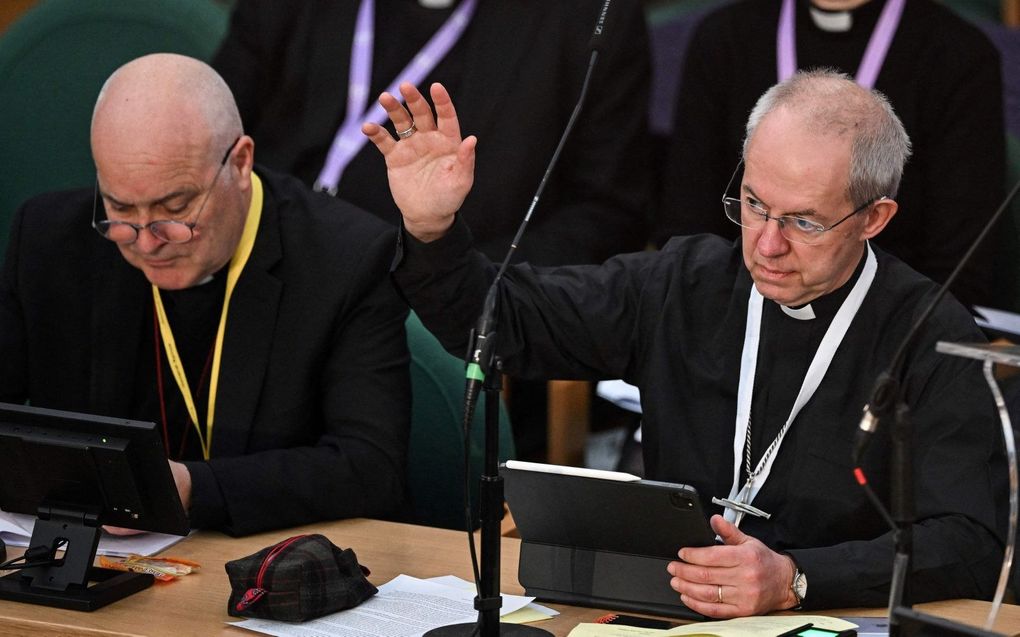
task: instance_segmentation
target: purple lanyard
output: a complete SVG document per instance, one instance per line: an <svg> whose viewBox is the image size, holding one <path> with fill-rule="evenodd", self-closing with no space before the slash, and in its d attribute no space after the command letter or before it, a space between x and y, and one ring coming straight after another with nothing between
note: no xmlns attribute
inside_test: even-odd
<svg viewBox="0 0 1020 637"><path fill-rule="evenodd" d="M861 86L869 89L873 88L876 80L894 36L905 4L905 0L887 0L866 49L855 78L856 82ZM797 68L795 38L795 0L784 0L781 10L777 35L777 61L779 82L784 81L793 75Z"/></svg>
<svg viewBox="0 0 1020 637"><path fill-rule="evenodd" d="M376 102L368 109L368 93L370 86L374 37L375 0L362 0L357 17L354 39L352 45L347 108L345 118L332 143L324 165L314 185L314 189L336 195L342 173L368 140L360 131L362 123L370 121L380 125L386 118L385 110ZM385 91L397 96L400 82L406 81L418 86L458 41L473 15L478 0L464 0L441 27L396 77Z"/></svg>

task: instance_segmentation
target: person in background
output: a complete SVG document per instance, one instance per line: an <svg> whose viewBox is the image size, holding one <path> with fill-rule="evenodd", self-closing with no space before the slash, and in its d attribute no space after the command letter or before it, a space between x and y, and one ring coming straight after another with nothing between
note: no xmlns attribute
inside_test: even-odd
<svg viewBox="0 0 1020 637"><path fill-rule="evenodd" d="M590 56L589 43L603 0L310 0L293 5L272 0L238 0L225 39L212 62L235 94L245 127L260 146L260 161L360 206L395 225L401 220L386 186L385 166L360 133L360 124L369 119L382 123L386 114L373 101L383 91L395 92L396 80L411 79L414 83L441 82L464 96L459 105L462 126L487 140L478 149L477 164L480 186L471 192L461 211L475 229L479 247L494 260L503 258L528 208L578 97ZM642 4L636 0L614 0L607 18L599 56L584 109L529 224L526 237L516 254L517 260L542 265L598 263L615 254L644 248L647 237L647 209L650 202L647 127L650 55Z"/></svg>

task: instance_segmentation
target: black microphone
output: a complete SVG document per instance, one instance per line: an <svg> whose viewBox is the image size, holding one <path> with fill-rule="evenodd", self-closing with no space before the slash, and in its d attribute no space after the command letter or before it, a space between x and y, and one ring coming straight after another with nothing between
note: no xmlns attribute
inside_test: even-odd
<svg viewBox="0 0 1020 637"><path fill-rule="evenodd" d="M899 383L893 376L890 369L886 369L878 377L875 383L869 403L864 406L863 413L854 441L853 460L857 465L872 435L877 430L880 420L891 412L899 392Z"/></svg>
<svg viewBox="0 0 1020 637"><path fill-rule="evenodd" d="M927 320L978 247L981 244L1020 190L1019 179L997 210L989 220L949 276L941 286L935 296L914 323L900 344L889 366L878 377L869 402L864 408L864 413L855 436L853 455L854 464L858 465L862 455L868 444L873 433L877 430L880 420L892 412L899 395L906 349L916 336L920 328Z"/></svg>
<svg viewBox="0 0 1020 637"><path fill-rule="evenodd" d="M602 43L604 39L605 26L606 20L612 0L604 0L602 7L596 21L592 36L589 41L588 49L591 51L597 51L601 50Z"/></svg>
<svg viewBox="0 0 1020 637"><path fill-rule="evenodd" d="M469 348L465 358L467 362L464 407L464 420L466 429L472 421L476 402L493 359L493 349L495 342L495 308L497 297L497 287L494 283L488 290L479 319L469 338Z"/></svg>

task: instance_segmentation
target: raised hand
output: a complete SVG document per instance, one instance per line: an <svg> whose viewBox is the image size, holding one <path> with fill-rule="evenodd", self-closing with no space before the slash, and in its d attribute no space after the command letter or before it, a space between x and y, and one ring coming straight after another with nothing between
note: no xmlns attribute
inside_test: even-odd
<svg viewBox="0 0 1020 637"><path fill-rule="evenodd" d="M437 83L432 85L430 91L436 112L436 119L428 102L414 86L407 82L400 84L400 92L407 105L406 110L392 94L384 93L378 98L398 133L399 139L394 139L388 131L372 122L362 125L362 132L369 137L385 158L390 189L395 202L402 214L406 230L421 241L431 241L443 236L453 222L455 215L471 188L473 181L476 138L472 136L462 139L455 108L445 88Z"/></svg>
<svg viewBox="0 0 1020 637"><path fill-rule="evenodd" d="M681 594L681 601L692 610L710 617L725 618L763 614L796 606L797 600L791 589L794 571L793 560L789 557L772 551L758 540L745 534L721 516L715 515L711 520L712 527L726 545L695 548L682 548L679 553L680 561L671 562L666 570L673 576L670 586Z"/></svg>

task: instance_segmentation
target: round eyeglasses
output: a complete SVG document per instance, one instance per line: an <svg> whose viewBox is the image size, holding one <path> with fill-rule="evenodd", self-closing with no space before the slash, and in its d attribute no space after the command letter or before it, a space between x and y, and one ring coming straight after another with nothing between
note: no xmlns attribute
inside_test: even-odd
<svg viewBox="0 0 1020 637"><path fill-rule="evenodd" d="M125 221L110 220L106 219L97 221L96 216L98 205L98 179L95 188L92 226L103 237L118 244L125 245L134 243L138 238L140 231L144 229L163 242L174 244L186 243L194 238L194 230L208 201L210 194L225 166L230 155L240 138L240 135L230 146L225 153L199 207L194 221L188 222L166 219L152 221L146 224L137 224Z"/></svg>
<svg viewBox="0 0 1020 637"><path fill-rule="evenodd" d="M767 208L759 202L747 197L737 198L724 195L722 201L727 218L738 225L751 229L760 229L770 220L776 221L783 237L790 241L809 245L819 243L825 238L825 234L875 203L886 198L885 196L877 197L869 200L832 224L828 226L798 215L787 215L771 216ZM727 194L741 166L742 161L734 172L726 189Z"/></svg>

